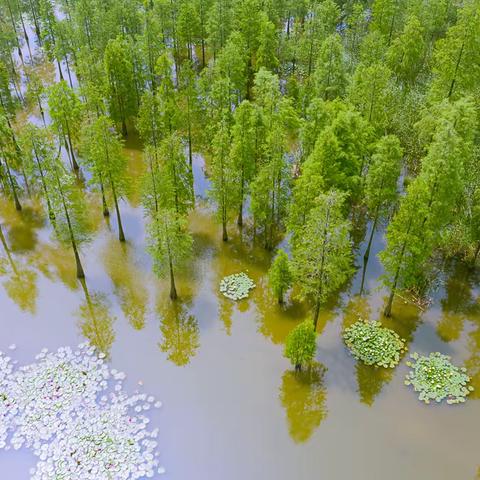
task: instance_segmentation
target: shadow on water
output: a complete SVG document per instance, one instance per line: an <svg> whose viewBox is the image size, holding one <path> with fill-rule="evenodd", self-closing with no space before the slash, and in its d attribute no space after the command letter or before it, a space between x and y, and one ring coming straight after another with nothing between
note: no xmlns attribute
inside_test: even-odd
<svg viewBox="0 0 480 480"><path fill-rule="evenodd" d="M327 393L324 384L325 367L321 364L315 363L308 370L298 371L287 370L283 375L279 394L280 402L285 410L289 433L292 439L296 443L302 443L307 442L321 423L327 417L326 402L326 397Z"/></svg>

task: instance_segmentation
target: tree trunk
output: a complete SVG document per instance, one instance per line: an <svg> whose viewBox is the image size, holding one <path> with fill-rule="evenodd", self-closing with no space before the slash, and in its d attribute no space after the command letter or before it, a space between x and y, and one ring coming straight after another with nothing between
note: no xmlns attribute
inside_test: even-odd
<svg viewBox="0 0 480 480"><path fill-rule="evenodd" d="M314 331L316 331L319 317L320 309L320 301L317 301L315 308L314 317Z"/></svg>
<svg viewBox="0 0 480 480"><path fill-rule="evenodd" d="M364 256L364 261L362 275L361 284L359 293L360 297L363 293L366 275L367 266L368 262L368 258L365 258Z"/></svg>
<svg viewBox="0 0 480 480"><path fill-rule="evenodd" d="M478 242L477 247L475 251L475 252L472 264L474 266L476 265L477 259L480 252L480 242Z"/></svg>
<svg viewBox="0 0 480 480"><path fill-rule="evenodd" d="M84 271L81 263L78 251L76 244L76 243L73 239L72 244L72 246L74 253L76 264L77 278L82 279L86 278L85 277Z"/></svg>
<svg viewBox="0 0 480 480"><path fill-rule="evenodd" d="M228 240L228 235L226 223L226 219L224 217L222 220L222 240L225 242L229 241Z"/></svg>
<svg viewBox="0 0 480 480"><path fill-rule="evenodd" d="M7 175L9 180L12 191L12 192L14 199L15 207L17 211L21 211L22 209L17 193L16 188L10 169L8 162L5 159L4 162L6 166L7 171Z"/></svg>
<svg viewBox="0 0 480 480"><path fill-rule="evenodd" d="M45 180L45 177L41 163L37 153L35 142L33 140L33 145L34 153L37 165L39 170L42 186L45 196L47 204L47 207L49 218L53 224L54 220L55 222L55 215L51 205L50 196L49 196Z"/></svg>
<svg viewBox="0 0 480 480"><path fill-rule="evenodd" d="M400 260L395 274L394 281L392 287L387 304L384 311L384 315L387 317L391 317L392 306L396 290L403 258L407 245L407 241L405 240L402 246L402 249L400 253ZM406 238L408 238L409 232L413 221L413 217L410 217L409 223L406 234Z"/></svg>
<svg viewBox="0 0 480 480"><path fill-rule="evenodd" d="M448 98L450 98L453 93L456 81L456 78L459 66L462 59L464 47L465 43L463 42L460 50L458 58L456 64L453 78L449 89Z"/></svg>
<svg viewBox="0 0 480 480"><path fill-rule="evenodd" d="M68 209L65 201L64 194L63 190L62 190L58 174L55 166L55 172L54 172L56 179L63 206L68 228L70 239L76 262L77 278L81 279L85 278L84 270L81 263L75 238Z"/></svg>
<svg viewBox="0 0 480 480"><path fill-rule="evenodd" d="M13 272L18 276L18 270L14 261L11 254L10 249L9 249L5 238L2 230L1 223L0 226L0 243L2 244L5 251L11 267Z"/></svg>
<svg viewBox="0 0 480 480"><path fill-rule="evenodd" d="M240 198L239 213L237 221L238 228L242 228L243 224L243 212L244 192L244 169L242 164L241 181L241 191Z"/></svg>
<svg viewBox="0 0 480 480"><path fill-rule="evenodd" d="M59 80L61 81L65 80L64 79L62 71L60 62L57 57L57 63L59 74Z"/></svg>
<svg viewBox="0 0 480 480"><path fill-rule="evenodd" d="M175 284L175 280L174 276L173 267L171 259L169 260L170 274L170 296L171 300L176 300L178 296L177 293Z"/></svg>
<svg viewBox="0 0 480 480"><path fill-rule="evenodd" d="M70 69L67 54L65 57L65 61L67 69L67 72L69 80L70 87L73 89L74 88L72 79L71 75L71 71Z"/></svg>
<svg viewBox="0 0 480 480"><path fill-rule="evenodd" d="M111 215L110 214L106 200L103 181L100 174L100 183L102 199L103 212L103 216L105 217L109 217Z"/></svg>
<svg viewBox="0 0 480 480"><path fill-rule="evenodd" d="M371 249L371 247L374 235L378 221L378 206L377 208L369 239L368 245L364 255L364 259L367 264L369 257Z"/></svg>
<svg viewBox="0 0 480 480"><path fill-rule="evenodd" d="M72 163L73 169L74 169L76 173L79 169L79 167L74 154L73 144L72 143L70 129L68 122L66 122L67 130L67 136Z"/></svg>
<svg viewBox="0 0 480 480"><path fill-rule="evenodd" d="M124 242L125 242L125 237L122 224L119 207L118 205L118 201L114 184L112 180L113 179L110 179L112 191L115 207L118 225L119 233L119 241Z"/></svg>

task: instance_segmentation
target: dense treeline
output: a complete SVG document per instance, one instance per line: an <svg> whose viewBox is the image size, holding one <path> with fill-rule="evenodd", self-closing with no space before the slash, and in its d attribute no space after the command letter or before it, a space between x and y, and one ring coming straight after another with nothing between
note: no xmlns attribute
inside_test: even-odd
<svg viewBox="0 0 480 480"><path fill-rule="evenodd" d="M315 324L324 301L348 280L353 269L353 234L367 219L365 270L374 235L380 225L386 225L386 246L380 256L384 268L383 283L391 292L384 312L389 317L396 291L407 290L424 295L436 272L434 259L439 255L461 255L474 264L480 251L479 111L480 107L480 1L468 0L460 4L446 0L376 0L369 2L298 0L145 0L1 0L0 75L0 178L2 191L11 197L18 211L31 194L41 196L58 240L72 247L80 279L84 274L80 258L81 244L89 240L83 192L86 183L101 194L99 208L107 217L114 208L120 242L129 237L122 227L121 203L131 185L122 143L135 130L143 143L146 174L142 182L142 200L148 223L149 248L156 273L171 277L171 299L176 298L175 273L192 253L192 239L188 229L188 214L195 206L192 163L194 151L206 155L211 184L210 195L226 242L232 228L244 228L271 251L288 235L290 255L280 252L271 267L270 282L280 303L292 283L313 306ZM56 65L58 82L48 86L33 66L46 59ZM23 126L16 114L24 105L38 110L39 121Z"/></svg>

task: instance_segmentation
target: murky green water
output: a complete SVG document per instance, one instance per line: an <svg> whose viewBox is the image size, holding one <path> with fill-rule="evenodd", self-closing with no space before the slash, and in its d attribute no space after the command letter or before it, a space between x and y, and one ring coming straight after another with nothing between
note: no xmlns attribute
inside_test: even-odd
<svg viewBox="0 0 480 480"><path fill-rule="evenodd" d="M152 419L160 428L161 463L167 467L167 480L232 480L343 479L474 479L480 462L480 342L479 273L454 262L443 265L445 274L431 307L425 313L399 299L395 306L395 317L385 323L407 339L411 350L426 353L437 350L452 355L455 364L465 363L477 389L464 406L423 405L403 383L406 368L404 362L392 372L359 365L347 352L341 340L341 330L359 317L379 319L385 293L376 288L381 269L374 255L383 247L381 235L376 239L366 276L366 294L358 297L362 274L361 267L349 286L332 299L320 318L316 369L296 375L283 357L283 342L290 329L309 314L308 306L292 301L282 310L266 288L266 273L271 258L262 248L253 246L247 231L242 234L231 228L232 240L226 244L220 241L220 230L200 197L190 219L195 241L195 258L177 283L180 299L174 304L168 298L168 286L151 275L151 260L145 252L144 220L135 184L129 200L121 205L128 242L124 246L117 241L115 220L105 224L97 198L91 198L91 221L96 232L92 243L82 250L87 280L85 286L76 281L72 254L54 243L43 211L34 200L20 215L7 200L1 200L0 211L8 252L1 245L0 308L0 350L17 343L16 356L27 363L42 348L79 344L85 337L110 354L111 363L128 374L130 389L143 388L163 400L164 408ZM217 287L223 276L245 270L258 285L249 299L235 304L221 296ZM35 460L25 452L0 452L1 478L24 480ZM138 178L142 171L141 154L133 144L127 144L131 173ZM203 197L208 183L203 174L203 159L195 158L196 194ZM365 244L360 243L357 256L361 260Z"/></svg>

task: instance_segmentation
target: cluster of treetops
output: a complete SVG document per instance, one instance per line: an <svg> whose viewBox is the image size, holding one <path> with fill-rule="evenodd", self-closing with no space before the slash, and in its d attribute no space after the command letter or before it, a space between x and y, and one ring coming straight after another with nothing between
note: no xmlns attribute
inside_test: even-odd
<svg viewBox="0 0 480 480"><path fill-rule="evenodd" d="M171 299L176 298L175 273L192 252L192 237L188 229L188 213L194 206L192 159L194 151L206 156L211 186L210 195L227 242L229 229L245 222L267 249L273 250L283 236L289 235L289 255L279 250L271 267L270 282L280 302L292 284L313 306L315 324L322 304L351 276L353 261L352 227L368 220L366 259L376 230L386 224L386 246L379 255L385 272L381 280L391 293L384 312L390 316L395 293L401 289L425 293L436 271L434 259L440 255L461 255L474 263L480 250L479 114L480 110L480 1L423 0L323 1L309 0L57 0L0 0L0 185L19 211L30 195L41 197L58 240L72 247L79 277L83 277L80 246L90 238L84 191L95 189L105 217L115 208L120 242L125 240L119 201L126 196L131 180L123 148L125 136L137 131L144 146L145 175L142 182L142 201L148 224L148 248L157 274L171 276ZM59 81L48 86L35 66L47 60L58 70ZM19 122L17 113L26 107L38 109L37 122Z"/></svg>

